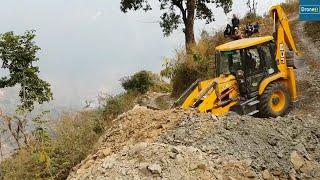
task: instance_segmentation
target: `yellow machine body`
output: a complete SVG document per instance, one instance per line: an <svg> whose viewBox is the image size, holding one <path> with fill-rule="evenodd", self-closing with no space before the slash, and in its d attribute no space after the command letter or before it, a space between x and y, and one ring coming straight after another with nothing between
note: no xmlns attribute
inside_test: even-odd
<svg viewBox="0 0 320 180"><path fill-rule="evenodd" d="M293 51L296 55L300 55L294 43L287 18L283 10L280 5L271 7L270 13L274 19L274 27L275 31L274 36L257 37L253 38L247 38L230 42L216 47L216 52L220 52L244 49L244 48L248 48L273 41L275 45L275 60L279 72L271 74L260 81L258 85L257 97L262 96L270 83L276 82L280 82L284 84L288 90L288 94L290 95L290 101L294 103L297 99L297 94L296 81L294 67L289 67L287 63L286 50ZM222 115L231 110L230 108L240 103L241 98L239 88L238 81L234 74L221 74L215 78L199 82L184 100L181 106L183 108L196 108L201 112L210 112L216 115ZM272 98L278 98L281 102L284 97L283 93L274 92L269 102L272 103ZM283 103L279 103L275 105L269 105L276 110L282 107Z"/></svg>
<svg viewBox="0 0 320 180"><path fill-rule="evenodd" d="M221 75L216 78L203 81L198 84L198 85L191 93L187 98L182 105L182 108L187 108L195 106L197 99L202 103L198 106L199 112L211 112L216 115L221 115L229 111L229 108L237 103L239 99L238 97L239 95L237 87L237 81L233 75ZM225 102L225 99L233 99L233 102ZM202 93L206 94L202 97L200 97ZM207 88L212 85L212 88Z"/></svg>

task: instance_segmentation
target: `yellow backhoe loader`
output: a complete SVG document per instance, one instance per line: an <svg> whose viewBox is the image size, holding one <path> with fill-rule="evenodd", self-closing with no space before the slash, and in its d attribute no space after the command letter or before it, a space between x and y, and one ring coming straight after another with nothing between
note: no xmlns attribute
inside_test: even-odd
<svg viewBox="0 0 320 180"><path fill-rule="evenodd" d="M240 114L246 114L251 115L258 114L263 117L274 117L283 115L288 112L289 106L297 101L297 91L296 84L295 69L302 65L302 60L294 42L289 25L289 21L280 5L277 5L270 8L270 14L273 18L274 22L274 31L273 36L247 38L234 41L216 47L215 61L216 63L216 78L203 81L198 80L191 85L182 95L177 101L175 105L179 105L183 108L196 108L201 112L210 112L215 115L222 115L229 111L235 111Z"/></svg>

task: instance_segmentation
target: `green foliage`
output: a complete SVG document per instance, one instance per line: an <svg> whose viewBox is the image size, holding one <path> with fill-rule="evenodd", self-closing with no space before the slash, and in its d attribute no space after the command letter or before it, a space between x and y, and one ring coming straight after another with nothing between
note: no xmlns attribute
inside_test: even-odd
<svg viewBox="0 0 320 180"><path fill-rule="evenodd" d="M134 74L133 76L126 77L121 79L121 84L124 89L128 91L135 91L143 94L147 92L154 84L154 82L152 78L151 73L143 70Z"/></svg>
<svg viewBox="0 0 320 180"><path fill-rule="evenodd" d="M22 111L33 111L35 102L41 104L48 101L52 100L52 94L50 88L50 84L43 80L38 77L39 67L34 65L35 62L39 60L36 55L40 48L34 42L35 35L33 31L27 31L22 35L16 35L12 32L8 32L0 35L0 58L2 61L2 68L9 70L9 76L3 77L0 80L0 88L8 87L12 87L18 84L22 85L19 94L21 100L21 104L18 109Z"/></svg>
<svg viewBox="0 0 320 180"><path fill-rule="evenodd" d="M152 10L151 6L150 5L147 0L122 0L121 3L120 9L124 12L127 12L129 10L135 10L135 11L139 9L143 9L145 11Z"/></svg>
<svg viewBox="0 0 320 180"><path fill-rule="evenodd" d="M205 20L207 24L214 21L214 14L210 6L214 4L218 7L221 7L224 11L226 13L230 12L232 5L232 0L220 0L216 1L198 0L175 0L171 1L167 0L159 0L160 5L160 9L163 13L160 18L161 18L160 25L163 30L165 36L170 35L174 30L178 29L179 25L183 23L186 25L188 18L192 19L192 21L197 20ZM130 10L134 10L135 11L141 9L145 11L153 10L148 0L121 0L120 7L121 10L126 13ZM187 11L195 11L195 17L188 17Z"/></svg>

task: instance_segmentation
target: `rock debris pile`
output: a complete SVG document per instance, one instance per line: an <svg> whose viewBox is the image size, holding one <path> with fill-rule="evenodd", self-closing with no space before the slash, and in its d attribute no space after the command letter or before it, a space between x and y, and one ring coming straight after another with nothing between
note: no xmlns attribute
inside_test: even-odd
<svg viewBox="0 0 320 180"><path fill-rule="evenodd" d="M320 127L319 118L315 116L300 116L292 114L285 117L266 119L261 119L248 116L239 116L232 113L218 118L209 114L201 114L193 110L187 110L174 109L161 111L149 109L138 105L132 110L114 119L114 124L100 140L94 153L86 158L83 162L74 168L68 179L163 179L253 179L272 179L276 178L285 179L315 179L320 178Z"/></svg>

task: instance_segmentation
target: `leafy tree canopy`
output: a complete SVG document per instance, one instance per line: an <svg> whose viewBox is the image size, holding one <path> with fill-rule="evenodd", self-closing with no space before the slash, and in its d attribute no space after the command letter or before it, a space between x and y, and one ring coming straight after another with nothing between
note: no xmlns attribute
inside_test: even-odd
<svg viewBox="0 0 320 180"><path fill-rule="evenodd" d="M21 104L19 105L18 110L25 111L32 111L36 102L40 104L52 100L52 94L49 83L39 78L38 74L39 72L39 67L33 64L40 59L36 56L40 48L34 42L35 35L35 31L27 31L22 35L16 35L12 32L8 32L0 35L0 58L2 61L2 68L9 70L9 75L1 78L0 81L0 88L11 87L19 84L21 87L19 94L21 100Z"/></svg>
<svg viewBox="0 0 320 180"><path fill-rule="evenodd" d="M159 0L160 6L160 10L163 10L164 12L161 17L160 25L162 28L165 36L169 35L175 30L179 27L179 25L183 23L187 26L189 18L192 22L197 19L206 21L207 24L215 20L213 12L209 5L215 5L215 7L219 7L223 8L224 12L226 13L230 12L232 4L232 0ZM141 9L145 11L153 10L148 0L121 0L121 4L120 9L125 13L131 10L135 11Z"/></svg>

